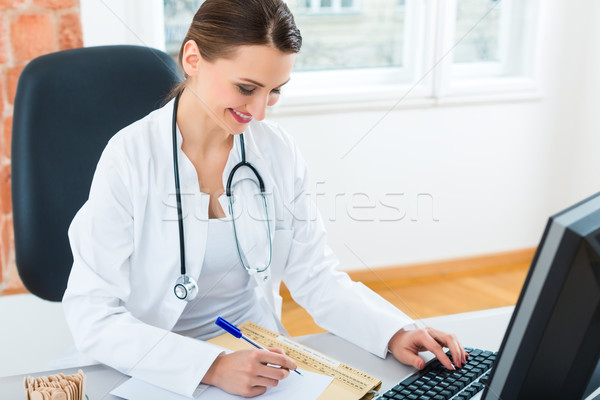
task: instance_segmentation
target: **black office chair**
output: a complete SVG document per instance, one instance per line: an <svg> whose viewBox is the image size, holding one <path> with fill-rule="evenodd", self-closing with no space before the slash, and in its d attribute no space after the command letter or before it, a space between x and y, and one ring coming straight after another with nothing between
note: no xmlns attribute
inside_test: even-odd
<svg viewBox="0 0 600 400"><path fill-rule="evenodd" d="M60 301L63 296L73 261L67 234L68 228L75 214L87 199L93 174L102 151L110 138L119 130L161 106L173 85L180 81L176 64L168 55L158 50L136 46L104 46L69 50L42 56L30 62L20 75L14 106L12 136L12 192L16 263L19 274L26 288L32 293L47 300Z"/></svg>

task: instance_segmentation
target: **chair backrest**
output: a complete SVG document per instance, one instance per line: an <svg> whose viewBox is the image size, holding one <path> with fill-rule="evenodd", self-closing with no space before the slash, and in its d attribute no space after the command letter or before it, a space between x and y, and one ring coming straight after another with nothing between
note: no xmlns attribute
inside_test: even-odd
<svg viewBox="0 0 600 400"><path fill-rule="evenodd" d="M102 46L69 50L42 56L30 62L20 76L14 105L12 137L12 192L16 263L19 274L26 288L32 293L47 300L61 301L73 261L67 234L68 228L75 214L87 199L94 171L102 151L111 137L119 130L161 106L173 85L181 80L175 63L165 52L138 46Z"/></svg>

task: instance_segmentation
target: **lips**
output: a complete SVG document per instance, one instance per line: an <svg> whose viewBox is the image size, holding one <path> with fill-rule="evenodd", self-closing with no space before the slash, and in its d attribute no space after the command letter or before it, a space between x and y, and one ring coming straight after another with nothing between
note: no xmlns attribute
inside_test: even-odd
<svg viewBox="0 0 600 400"><path fill-rule="evenodd" d="M251 115L245 114L231 108L228 109L233 117L238 123L242 123L243 124L248 123L252 120L252 116Z"/></svg>

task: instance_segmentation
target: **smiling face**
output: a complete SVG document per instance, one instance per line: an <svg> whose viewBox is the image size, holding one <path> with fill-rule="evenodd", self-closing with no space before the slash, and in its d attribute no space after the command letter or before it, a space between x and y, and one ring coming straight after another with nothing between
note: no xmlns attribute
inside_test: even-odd
<svg viewBox="0 0 600 400"><path fill-rule="evenodd" d="M238 134L244 131L252 119L264 120L267 106L272 106L278 101L281 88L289 80L296 53L286 53L267 45L249 45L239 46L230 57L207 61L202 58L195 43L191 41L186 43L182 64L189 78L185 89L191 91L201 106L203 116L219 127L232 134Z"/></svg>

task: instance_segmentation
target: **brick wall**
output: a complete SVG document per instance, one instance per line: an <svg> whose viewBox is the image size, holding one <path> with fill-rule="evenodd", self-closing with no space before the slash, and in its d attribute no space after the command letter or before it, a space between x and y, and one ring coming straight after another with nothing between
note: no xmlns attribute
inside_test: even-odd
<svg viewBox="0 0 600 400"><path fill-rule="evenodd" d="M25 65L31 60L41 55L53 52L82 46L82 36L80 18L79 0L0 0L0 293L18 292L23 288L16 271L14 259L14 239L12 221L10 151L13 106L18 78Z"/></svg>

